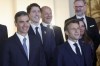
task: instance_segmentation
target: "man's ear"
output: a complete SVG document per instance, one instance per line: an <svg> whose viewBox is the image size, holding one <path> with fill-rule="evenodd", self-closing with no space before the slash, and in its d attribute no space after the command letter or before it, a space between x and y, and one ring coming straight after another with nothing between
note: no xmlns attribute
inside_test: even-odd
<svg viewBox="0 0 100 66"><path fill-rule="evenodd" d="M17 24L18 23L14 22L15 26L17 26Z"/></svg>
<svg viewBox="0 0 100 66"><path fill-rule="evenodd" d="M65 34L68 35L69 34L68 31L65 31Z"/></svg>

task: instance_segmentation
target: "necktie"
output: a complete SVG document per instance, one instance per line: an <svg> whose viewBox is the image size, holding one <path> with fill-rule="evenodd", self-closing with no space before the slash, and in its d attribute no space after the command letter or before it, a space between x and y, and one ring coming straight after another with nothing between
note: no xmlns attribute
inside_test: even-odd
<svg viewBox="0 0 100 66"><path fill-rule="evenodd" d="M41 41L41 39L40 35L38 31L38 27L34 28L36 29L36 35Z"/></svg>
<svg viewBox="0 0 100 66"><path fill-rule="evenodd" d="M47 25L47 28L50 28L50 25Z"/></svg>
<svg viewBox="0 0 100 66"><path fill-rule="evenodd" d="M26 44L26 38L23 38L23 47L27 57L28 57L28 52Z"/></svg>
<svg viewBox="0 0 100 66"><path fill-rule="evenodd" d="M77 43L74 44L76 51L77 55L80 56L81 56L80 50L77 44Z"/></svg>

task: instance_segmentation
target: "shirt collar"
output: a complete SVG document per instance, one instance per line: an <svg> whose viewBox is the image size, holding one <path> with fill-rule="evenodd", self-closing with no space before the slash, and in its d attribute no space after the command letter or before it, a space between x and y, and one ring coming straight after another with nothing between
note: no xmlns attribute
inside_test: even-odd
<svg viewBox="0 0 100 66"><path fill-rule="evenodd" d="M20 34L16 32L16 34L21 41L23 41L23 37L24 38L28 39L28 34L27 34L24 36L23 36Z"/></svg>
<svg viewBox="0 0 100 66"><path fill-rule="evenodd" d="M38 27L41 28L40 23L36 25L34 23L30 23L30 24L34 30L37 26Z"/></svg>
<svg viewBox="0 0 100 66"><path fill-rule="evenodd" d="M44 22L42 22L42 25L45 27L47 27L47 25L50 25L50 28L53 29L53 25L52 24L48 24Z"/></svg>
<svg viewBox="0 0 100 66"><path fill-rule="evenodd" d="M80 19L81 18L85 18L85 15L81 16L77 16L76 14L76 17Z"/></svg>
<svg viewBox="0 0 100 66"><path fill-rule="evenodd" d="M79 44L78 40L75 42L72 41L68 39L68 43L71 45L74 45L75 43Z"/></svg>

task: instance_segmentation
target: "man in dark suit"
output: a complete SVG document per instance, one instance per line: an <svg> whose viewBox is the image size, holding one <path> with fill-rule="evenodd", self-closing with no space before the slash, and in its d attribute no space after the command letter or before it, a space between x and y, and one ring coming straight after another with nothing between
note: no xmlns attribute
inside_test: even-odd
<svg viewBox="0 0 100 66"><path fill-rule="evenodd" d="M54 37L54 40L56 42L56 47L62 44L62 43L64 43L63 35L62 34L61 28L57 26L53 26L53 25L51 25L51 21L52 21L52 11L51 8L47 6L44 6L41 8L41 17L42 17L42 23L41 24L44 27L48 28L48 31L50 29L52 31L52 34L49 34L49 36L53 36ZM55 56L53 57L54 60L53 60L53 65L55 66ZM53 46L53 44L51 44ZM55 52L55 53L57 53ZM55 55L55 54L54 54Z"/></svg>
<svg viewBox="0 0 100 66"><path fill-rule="evenodd" d="M14 35L9 38L8 39L4 47L3 54L3 60L2 58L3 63L2 61L3 65L1 66L46 66L45 56L44 53L43 48L41 44L42 43L38 41L37 37L29 35L28 32L30 26L28 14L26 12L22 11L18 12L17 12L15 16L15 26L17 27L17 31Z"/></svg>
<svg viewBox="0 0 100 66"><path fill-rule="evenodd" d="M27 8L27 13L29 14L30 22L31 25L28 33L32 35L35 35L38 39L39 42L40 40L44 49L46 58L46 62L47 66L51 66L52 65L52 61L54 60L52 60L54 53L55 47L56 47L55 43L54 36L50 35L52 34L52 30L49 29L40 24L40 21L39 23L41 16L41 11L40 7L37 3L34 3L30 4ZM37 28L38 26L38 30Z"/></svg>
<svg viewBox="0 0 100 66"><path fill-rule="evenodd" d="M87 32L90 38L93 40L94 44L95 48L94 46L95 50L97 49L100 42L100 37L98 29L96 22L93 18L86 16L85 17L86 4L85 0L75 0L74 5L76 15L66 20L65 23L69 20L72 19L78 19L83 18L84 21L86 26Z"/></svg>
<svg viewBox="0 0 100 66"><path fill-rule="evenodd" d="M96 66L96 60L97 62L96 55L96 50L98 47L100 43L100 37L98 28L96 22L93 18L86 16L85 15L86 8L86 4L85 0L76 0L74 1L74 5L75 13L76 15L66 20L65 23L69 20L72 19L78 19L83 18L84 20L84 22L86 27L86 31L88 35L92 40L94 44L94 49L95 53L94 51L95 55L95 59L94 57L95 63L94 61L94 66Z"/></svg>
<svg viewBox="0 0 100 66"><path fill-rule="evenodd" d="M92 66L92 59L91 52L91 48L89 44L85 44L79 40L80 34L80 29L78 20L74 19L67 21L67 23L65 25L64 30L66 35L68 35L68 39L65 43L60 46L59 45L58 51L57 62L57 66Z"/></svg>
<svg viewBox="0 0 100 66"><path fill-rule="evenodd" d="M47 6L43 6L41 9L41 10L42 23L41 24L46 27L48 27L49 24L49 26L52 31L55 38L56 44L57 46L63 43L64 43L64 41L61 29L60 27L51 25L52 17L52 12L51 8Z"/></svg>
<svg viewBox="0 0 100 66"><path fill-rule="evenodd" d="M8 36L7 27L5 25L1 25L0 23L0 66L3 66L1 65L2 61L1 63L2 55L2 51L4 44L8 38Z"/></svg>

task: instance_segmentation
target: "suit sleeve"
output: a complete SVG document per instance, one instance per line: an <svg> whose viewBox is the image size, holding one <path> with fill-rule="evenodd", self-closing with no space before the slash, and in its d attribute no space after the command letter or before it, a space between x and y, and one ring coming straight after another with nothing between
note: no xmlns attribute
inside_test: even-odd
<svg viewBox="0 0 100 66"><path fill-rule="evenodd" d="M10 66L10 56L9 47L7 43L4 45L3 51L2 62L2 66Z"/></svg>
<svg viewBox="0 0 100 66"><path fill-rule="evenodd" d="M57 55L56 59L57 63L56 61L57 65L58 66L63 66L63 59L62 61L63 57L62 56L62 52L60 48L57 48Z"/></svg>
<svg viewBox="0 0 100 66"><path fill-rule="evenodd" d="M92 39L94 43L94 49L96 50L98 47L100 43L100 36L98 28L95 20L93 18L92 22L93 20L92 24L93 22L95 26L93 26L95 27L90 30L91 33L92 32L91 36L90 36ZM93 31L91 31L91 30L92 30ZM95 33L95 34L94 35L94 33Z"/></svg>
<svg viewBox="0 0 100 66"><path fill-rule="evenodd" d="M60 29L60 41L61 39L60 44L62 44L64 43L64 40L61 28Z"/></svg>
<svg viewBox="0 0 100 66"><path fill-rule="evenodd" d="M40 50L40 66L46 66L46 60L43 47L41 45Z"/></svg>

